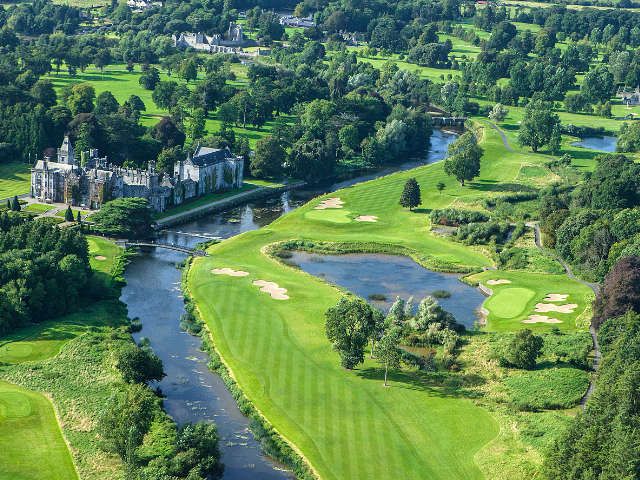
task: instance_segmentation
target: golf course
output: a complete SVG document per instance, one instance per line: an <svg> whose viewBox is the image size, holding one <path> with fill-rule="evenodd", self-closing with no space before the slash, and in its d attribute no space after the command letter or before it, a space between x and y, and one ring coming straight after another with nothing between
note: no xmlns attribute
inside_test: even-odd
<svg viewBox="0 0 640 480"><path fill-rule="evenodd" d="M544 156L509 150L497 130L478 122L478 134L485 152L479 178L463 187L444 174L442 162L363 183L319 197L258 231L248 232L209 248L210 257L195 259L188 275L188 290L211 333L213 343L242 390L271 424L304 456L320 477L328 479L353 478L490 478L506 478L506 471L492 465L493 472L480 470L478 456L490 457L501 449L516 449L516 442L509 444L498 434L506 419L470 399L467 388L452 388L437 378L406 371L391 373L391 388L382 387L383 370L369 358L355 372L342 369L324 333L324 312L344 294L331 285L280 262L273 252L277 246L293 240L300 249L407 254L425 267L441 271L478 272L494 264L481 248L468 246L431 233L428 211L452 205L476 205L478 200L514 184L534 185L540 179L524 176L525 167L543 167ZM585 329L589 319L583 316L590 299L590 289L563 275L536 274L523 271L489 270L466 279L473 284L501 278L510 282L495 287L495 295L484 303L489 313L484 331L512 332L527 327L544 332L558 325L567 332ZM573 305L570 313L557 313L563 319L556 325L541 323L528 325L522 321L551 293L566 294ZM415 176L422 189L422 206L410 212L397 203L405 181ZM447 186L441 194L434 186L441 181ZM374 221L358 221L362 215Z"/></svg>

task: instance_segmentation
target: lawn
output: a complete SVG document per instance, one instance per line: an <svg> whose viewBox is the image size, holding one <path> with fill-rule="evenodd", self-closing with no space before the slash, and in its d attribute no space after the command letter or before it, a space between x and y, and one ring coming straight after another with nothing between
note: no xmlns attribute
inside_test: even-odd
<svg viewBox="0 0 640 480"><path fill-rule="evenodd" d="M51 205L35 203L31 203L22 209L25 210L23 211L39 214L45 213L51 210L56 207L52 205Z"/></svg>
<svg viewBox="0 0 640 480"><path fill-rule="evenodd" d="M0 199L4 199L11 198L16 195L21 195L30 192L30 167L27 163L13 162L15 163L0 164Z"/></svg>
<svg viewBox="0 0 640 480"><path fill-rule="evenodd" d="M583 329L583 322L587 307L593 299L591 290L587 287L576 281L569 279L564 275L557 275L519 271L486 271L479 274L468 276L467 280L473 283L481 283L488 286L494 293L485 301L484 306L489 312L487 320L487 330L494 331L511 331L524 328L529 328L535 331L547 331L554 327L567 331ZM548 312L534 312L537 303L576 304L577 306L572 313ZM543 323L522 323L532 314L545 315L552 318L556 318L562 322L553 324ZM568 294L566 301L554 302L545 302L544 299L549 293ZM511 283L498 285L487 285L487 280L503 280L510 280Z"/></svg>
<svg viewBox="0 0 640 480"><path fill-rule="evenodd" d="M69 480L78 478L68 449L63 437L52 405L46 397L40 394L6 382L0 382L0 448L2 452L0 456L0 480Z"/></svg>

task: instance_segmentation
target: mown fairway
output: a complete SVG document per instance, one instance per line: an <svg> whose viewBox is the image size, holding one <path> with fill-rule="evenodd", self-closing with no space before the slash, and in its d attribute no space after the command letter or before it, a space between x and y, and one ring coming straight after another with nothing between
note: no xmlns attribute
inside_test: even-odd
<svg viewBox="0 0 640 480"><path fill-rule="evenodd" d="M0 199L4 199L30 192L30 174L29 165L25 163L15 162L16 163L0 164Z"/></svg>
<svg viewBox="0 0 640 480"><path fill-rule="evenodd" d="M70 480L78 478L71 457L63 438L51 404L47 398L42 395L5 382L0 382L0 451L0 480Z"/></svg>
<svg viewBox="0 0 640 480"><path fill-rule="evenodd" d="M406 247L422 264L443 268L462 266L478 268L492 264L480 251L430 234L427 209L486 198L487 193L504 190L504 184L535 181L522 176L523 167L540 165L547 157L520 152L508 153L497 131L483 128L483 145L485 152L480 179L463 188L443 173L441 163L384 177L318 198L265 228L236 237L211 248L212 257L196 259L187 284L213 336L214 342L246 394L277 428L300 449L320 475L325 479L394 478L467 479L484 477L474 461L474 455L497 434L498 428L491 415L451 389L435 386L414 373L392 375L391 388L382 387L382 368L370 360L354 372L342 369L324 334L324 311L340 298L337 290L312 276L283 265L265 254L262 248L275 242L292 239L337 242L368 242ZM423 209L410 212L397 205L403 183L414 175L422 187ZM289 300L275 300L251 283L256 280L269 280L288 290ZM250 272L245 278L211 274L214 267L229 267ZM345 203L342 209L315 210L321 200L337 196ZM529 288L528 274L515 272L512 287ZM585 293L568 278L557 276L564 288ZM376 215L378 223L361 223L353 220L359 215ZM441 180L447 187L441 195L434 186Z"/></svg>

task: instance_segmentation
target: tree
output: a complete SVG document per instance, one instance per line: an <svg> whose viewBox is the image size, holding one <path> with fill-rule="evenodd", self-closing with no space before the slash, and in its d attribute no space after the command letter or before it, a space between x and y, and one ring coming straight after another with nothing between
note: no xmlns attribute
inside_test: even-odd
<svg viewBox="0 0 640 480"><path fill-rule="evenodd" d="M142 74L139 78L139 84L147 90L154 90L156 86L160 81L160 75L158 69L154 67L150 67L144 72Z"/></svg>
<svg viewBox="0 0 640 480"><path fill-rule="evenodd" d="M135 197L127 197L106 202L98 212L93 215L96 230L109 235L124 236L135 238L143 238L149 235L151 231L151 208L147 199Z"/></svg>
<svg viewBox="0 0 640 480"><path fill-rule="evenodd" d="M636 152L640 151L640 123L635 122L628 124L626 122L622 124L618 138L617 145L617 151L624 152Z"/></svg>
<svg viewBox="0 0 640 480"><path fill-rule="evenodd" d="M480 174L480 163L483 152L482 148L478 145L476 137L474 133L470 131L462 135L448 147L448 155L444 163L444 171L448 176L453 176L464 186L466 181L470 181Z"/></svg>
<svg viewBox="0 0 640 480"><path fill-rule="evenodd" d="M77 223L81 224L82 222L82 218L80 210L79 212L78 210L76 219Z"/></svg>
<svg viewBox="0 0 640 480"><path fill-rule="evenodd" d="M403 190L400 200L400 204L402 207L409 208L411 212L413 209L421 204L421 194L419 184L415 178L409 178L405 184Z"/></svg>
<svg viewBox="0 0 640 480"><path fill-rule="evenodd" d="M502 122L506 117L509 111L500 103L496 103L489 114L490 119L495 122Z"/></svg>
<svg viewBox="0 0 640 480"><path fill-rule="evenodd" d="M169 117L163 117L151 130L151 136L162 143L163 147L168 148L183 145L187 136L179 129L174 120Z"/></svg>
<svg viewBox="0 0 640 480"><path fill-rule="evenodd" d="M132 344L129 344L117 352L116 357L116 366L122 374L124 380L128 383L145 383L151 381L159 381L165 376L162 363L159 357L152 351L148 348L142 348Z"/></svg>
<svg viewBox="0 0 640 480"><path fill-rule="evenodd" d="M548 143L551 139L554 128L560 121L558 115L553 113L551 103L540 100L533 100L526 106L523 119L521 123L518 139L521 145L530 146L533 152L537 152L540 147Z"/></svg>
<svg viewBox="0 0 640 480"><path fill-rule="evenodd" d="M359 136L357 128L353 125L349 124L341 128L338 132L338 138L340 142L343 152L347 157L353 155L355 151L359 144Z"/></svg>
<svg viewBox="0 0 640 480"><path fill-rule="evenodd" d="M182 150L179 146L168 148L162 149L157 158L156 163L156 169L164 173L172 174L174 170L174 166L177 161L184 159L184 154Z"/></svg>
<svg viewBox="0 0 640 480"><path fill-rule="evenodd" d="M192 80L197 80L197 64L194 58L189 58L181 63L178 73L180 77L184 79L188 82Z"/></svg>
<svg viewBox="0 0 640 480"><path fill-rule="evenodd" d="M544 343L543 338L534 334L530 329L524 329L517 332L515 336L509 345L507 356L508 362L515 367L530 370L534 368L536 364L536 360L540 354Z"/></svg>
<svg viewBox="0 0 640 480"><path fill-rule="evenodd" d="M250 170L252 176L260 178L276 178L281 176L283 172L283 165L286 153L281 144L277 139L271 136L268 136L261 139L257 142L255 151L250 163Z"/></svg>
<svg viewBox="0 0 640 480"><path fill-rule="evenodd" d="M74 220L73 212L72 211L71 206L68 206L67 210L65 211L65 215L64 217L66 222L73 222Z"/></svg>
<svg viewBox="0 0 640 480"><path fill-rule="evenodd" d="M66 102L71 112L74 116L80 113L88 113L92 112L94 108L95 90L91 84L87 83L81 83L72 86L70 95L67 97Z"/></svg>
<svg viewBox="0 0 640 480"><path fill-rule="evenodd" d="M385 369L384 380L384 386L388 386L387 380L389 368L395 369L399 368L402 356L402 352L399 346L401 338L401 327L393 326L387 330L379 341L376 347L376 355L377 361L383 365Z"/></svg>
<svg viewBox="0 0 640 480"><path fill-rule="evenodd" d="M441 195L442 191L446 188L446 184L445 186L444 182L437 182L439 183L435 186Z"/></svg>
<svg viewBox="0 0 640 480"><path fill-rule="evenodd" d="M17 196L14 196L11 205L11 210L17 212L21 211L21 206L20 204Z"/></svg>
<svg viewBox="0 0 640 480"><path fill-rule="evenodd" d="M189 119L188 126L188 134L192 141L195 141L203 137L205 133L205 128L206 116L203 108L196 108L193 113Z"/></svg>
<svg viewBox="0 0 640 480"><path fill-rule="evenodd" d="M640 257L635 256L621 257L606 276L601 290L597 296L594 305L594 315L593 322L596 327L602 324L608 319L622 315L630 310L640 313Z"/></svg>
<svg viewBox="0 0 640 480"><path fill-rule="evenodd" d="M96 101L94 112L95 114L100 115L114 114L118 112L119 106L118 102L110 91L104 91L99 94Z"/></svg>
<svg viewBox="0 0 640 480"><path fill-rule="evenodd" d="M610 99L615 89L614 77L613 77L606 65L598 65L586 72L581 88L581 94L584 95L587 100L593 103L599 102L603 103Z"/></svg>
<svg viewBox="0 0 640 480"><path fill-rule="evenodd" d="M561 150L561 143L562 139L561 134L560 125L556 123L553 128L550 139L548 143L549 149L552 155L558 155Z"/></svg>
<svg viewBox="0 0 640 480"><path fill-rule="evenodd" d="M338 352L341 359L341 365L347 369L352 369L364 361L364 349L371 332L374 322L372 310L370 306L362 300L342 297L336 306L329 308L325 314L326 322L325 327L327 337L332 344L334 350Z"/></svg>
<svg viewBox="0 0 640 480"><path fill-rule="evenodd" d="M108 451L117 454L130 469L136 462L136 450L141 445L145 435L149 430L154 414L157 400L145 385L137 384L129 384L121 391L115 394L108 399L98 420L98 429L104 448Z"/></svg>

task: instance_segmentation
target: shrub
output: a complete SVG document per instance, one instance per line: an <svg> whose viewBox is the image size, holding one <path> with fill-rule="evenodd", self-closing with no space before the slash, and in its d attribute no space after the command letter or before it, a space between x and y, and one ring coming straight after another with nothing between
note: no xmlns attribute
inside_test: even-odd
<svg viewBox="0 0 640 480"><path fill-rule="evenodd" d="M536 361L541 352L544 342L541 336L534 335L530 329L525 329L517 332L508 347L506 359L510 365L524 369L532 369L536 366Z"/></svg>
<svg viewBox="0 0 640 480"><path fill-rule="evenodd" d="M503 243L506 239L511 227L509 224L502 222L486 222L482 223L469 223L460 227L456 235L458 239L468 244L485 244L491 241L498 243Z"/></svg>
<svg viewBox="0 0 640 480"><path fill-rule="evenodd" d="M482 212L470 210L463 210L451 208L447 208L448 209L433 210L430 215L431 222L435 224L453 226L459 226L463 224L485 222L489 220L488 216Z"/></svg>

